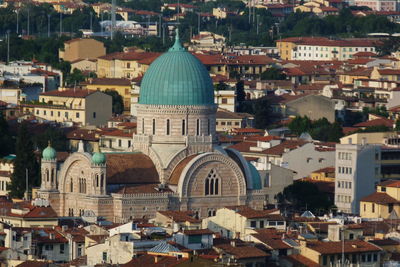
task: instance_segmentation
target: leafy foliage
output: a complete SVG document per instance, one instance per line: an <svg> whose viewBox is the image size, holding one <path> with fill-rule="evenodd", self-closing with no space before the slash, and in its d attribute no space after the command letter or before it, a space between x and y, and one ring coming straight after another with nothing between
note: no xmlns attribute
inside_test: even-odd
<svg viewBox="0 0 400 267"><path fill-rule="evenodd" d="M281 71L283 70L273 67L272 67L261 73L260 77L262 81L263 80L284 80L286 79L286 75Z"/></svg>
<svg viewBox="0 0 400 267"><path fill-rule="evenodd" d="M378 107L370 109L371 108L365 107L363 109L363 113L365 117L368 117L368 114L374 114L380 116L385 117L385 118L389 116L389 114L385 106L378 106Z"/></svg>
<svg viewBox="0 0 400 267"><path fill-rule="evenodd" d="M291 185L285 187L283 191L277 195L277 199L280 207L285 209L289 209L295 212L308 210L316 214L320 214L330 210L333 204L329 199L327 195L320 191L316 185L310 182L302 181L296 181Z"/></svg>
<svg viewBox="0 0 400 267"><path fill-rule="evenodd" d="M4 117L2 113L0 111L0 158L8 155L13 152L14 148L14 140L13 140L8 128L8 124Z"/></svg>
<svg viewBox="0 0 400 267"><path fill-rule="evenodd" d="M29 180L28 186L30 187L39 185L39 164L36 159L33 148L33 143L31 139L31 136L27 130L27 127L23 122L19 127L16 143L16 158L14 162L14 171L12 175L10 187L10 195L13 197L22 198L26 189L26 170L28 170L28 174Z"/></svg>
<svg viewBox="0 0 400 267"><path fill-rule="evenodd" d="M111 96L112 96L112 112L115 114L122 114L124 110L124 104L122 96L116 91L114 90L108 89L103 92L105 93Z"/></svg>
<svg viewBox="0 0 400 267"><path fill-rule="evenodd" d="M35 135L33 139L35 146L41 151L42 151L48 146L48 142L50 142L52 147L57 151L66 151L67 149L67 139L65 134L60 128L50 127L49 127L42 133L38 135Z"/></svg>
<svg viewBox="0 0 400 267"><path fill-rule="evenodd" d="M337 122L331 123L325 118L320 119L316 121L312 121L306 116L302 117L298 116L290 122L288 126L292 133L297 135L301 135L302 133L307 132L311 135L313 139L321 141L338 142L343 135L342 126Z"/></svg>

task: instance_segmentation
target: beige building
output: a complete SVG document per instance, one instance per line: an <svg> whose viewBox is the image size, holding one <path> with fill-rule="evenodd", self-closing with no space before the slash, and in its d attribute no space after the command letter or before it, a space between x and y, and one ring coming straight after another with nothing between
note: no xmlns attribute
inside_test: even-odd
<svg viewBox="0 0 400 267"><path fill-rule="evenodd" d="M83 72L96 72L97 70L97 60L95 59L78 59L71 62L71 72L75 69L81 70Z"/></svg>
<svg viewBox="0 0 400 267"><path fill-rule="evenodd" d="M125 78L132 79L138 77L143 76L146 71L150 65L160 54L158 53L146 52L139 50L128 50L123 52L117 52L105 55L98 58L97 63L97 74L99 78Z"/></svg>
<svg viewBox="0 0 400 267"><path fill-rule="evenodd" d="M399 218L400 212L400 182L398 181L389 180L381 183L377 186L376 192L372 193L372 194L365 197L360 200L360 216L363 218L380 218L387 219L391 217Z"/></svg>
<svg viewBox="0 0 400 267"><path fill-rule="evenodd" d="M189 47L190 52L191 51L211 51L222 52L223 49L225 45L225 37L221 35L215 34L216 33L202 31L197 35L193 36L190 41L191 43Z"/></svg>
<svg viewBox="0 0 400 267"><path fill-rule="evenodd" d="M95 59L106 54L106 50L103 43L94 39L78 38L74 39L64 42L64 48L59 50L59 58L65 61L69 61L71 62L75 61L79 59Z"/></svg>
<svg viewBox="0 0 400 267"><path fill-rule="evenodd" d="M253 127L253 121L254 119L253 115L246 113L242 113L232 112L228 110L222 108L218 108L216 118L216 130L219 132L228 132L234 129L239 128Z"/></svg>
<svg viewBox="0 0 400 267"><path fill-rule="evenodd" d="M5 157L7 158L0 159L0 196L4 196L9 194L8 186L11 181L11 176L14 170L14 159L11 157Z"/></svg>
<svg viewBox="0 0 400 267"><path fill-rule="evenodd" d="M284 217L280 215L278 210L268 210L258 211L246 206L232 206L219 209L216 211L211 211L208 218L203 219L202 224L203 228L207 228L214 232L220 233L222 236L233 239L236 238L244 239L244 237L254 232L254 229L259 228L275 228L279 230L286 230L286 222Z"/></svg>
<svg viewBox="0 0 400 267"><path fill-rule="evenodd" d="M51 91L40 94L39 102L35 103L23 104L23 110L45 120L60 122L60 123L71 122L83 125L105 125L108 120L112 115L112 97L101 92L97 91L78 89L67 89L60 91Z"/></svg>

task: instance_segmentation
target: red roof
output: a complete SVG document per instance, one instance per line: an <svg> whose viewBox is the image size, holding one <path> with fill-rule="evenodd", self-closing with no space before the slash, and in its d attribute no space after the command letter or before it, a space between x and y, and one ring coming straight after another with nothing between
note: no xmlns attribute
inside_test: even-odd
<svg viewBox="0 0 400 267"><path fill-rule="evenodd" d="M307 247L324 255L328 254L338 254L342 253L342 247L343 243L340 241L332 241L328 242L317 241L313 242L307 242ZM373 252L378 252L382 251L382 249L372 244L365 241L359 240L346 240L344 243L344 250L346 254L350 253Z"/></svg>
<svg viewBox="0 0 400 267"><path fill-rule="evenodd" d="M92 90L74 89L70 89L68 90L60 91L56 90L42 93L39 95L44 96L49 96L64 97L83 98L84 98L93 93L97 91Z"/></svg>
<svg viewBox="0 0 400 267"><path fill-rule="evenodd" d="M355 124L354 127L363 127L380 126L386 126L390 128L392 128L394 123L394 121L389 119L383 118L378 118L380 119L375 119L359 123Z"/></svg>
<svg viewBox="0 0 400 267"><path fill-rule="evenodd" d="M382 192L374 192L374 193L363 198L359 201L368 202L370 202L380 204L385 204L398 203L400 202L386 193Z"/></svg>
<svg viewBox="0 0 400 267"><path fill-rule="evenodd" d="M351 47L375 47L377 43L377 41L369 39L359 39L335 40L324 37L291 37L283 39L277 40L277 42L290 42L294 43L298 45L306 45L327 46Z"/></svg>

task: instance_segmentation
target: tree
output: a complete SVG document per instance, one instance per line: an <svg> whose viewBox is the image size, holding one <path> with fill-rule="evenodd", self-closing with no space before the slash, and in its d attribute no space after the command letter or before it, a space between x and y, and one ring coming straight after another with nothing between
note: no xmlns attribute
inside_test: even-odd
<svg viewBox="0 0 400 267"><path fill-rule="evenodd" d="M242 81L238 81L236 84L236 99L238 104L240 105L241 102L245 100L246 96L244 88L244 82Z"/></svg>
<svg viewBox="0 0 400 267"><path fill-rule="evenodd" d="M49 127L42 133L34 136L34 142L35 146L39 148L40 152L48 146L48 142L50 142L52 147L57 151L66 151L67 149L67 139L65 134L60 128L50 127Z"/></svg>
<svg viewBox="0 0 400 267"><path fill-rule="evenodd" d="M66 79L66 85L72 86L76 85L85 80L85 77L81 70L74 68L71 74L68 75Z"/></svg>
<svg viewBox="0 0 400 267"><path fill-rule="evenodd" d="M400 121L398 118L395 123L395 129L396 131L400 131Z"/></svg>
<svg viewBox="0 0 400 267"><path fill-rule="evenodd" d="M288 127L291 131L293 133L299 136L300 135L305 132L308 132L311 128L311 120L306 116L303 117L297 116L289 123Z"/></svg>
<svg viewBox="0 0 400 267"><path fill-rule="evenodd" d="M116 114L122 114L124 110L124 104L122 96L116 91L109 89L108 89L103 92L111 96L112 96L112 112Z"/></svg>
<svg viewBox="0 0 400 267"><path fill-rule="evenodd" d="M260 98L254 101L254 119L255 127L259 129L265 129L270 122L271 120L271 114L272 114L270 106L268 101L267 98Z"/></svg>
<svg viewBox="0 0 400 267"><path fill-rule="evenodd" d="M14 142L10 133L9 134L8 124L4 117L2 113L0 111L0 158L8 155L13 152L13 144Z"/></svg>
<svg viewBox="0 0 400 267"><path fill-rule="evenodd" d="M291 185L285 187L283 191L277 195L277 199L279 204L282 209L290 209L294 212L299 212L303 211L308 210L316 214L321 214L321 212L329 211L333 204L329 199L329 197L318 189L318 188L314 183L303 181L296 181Z"/></svg>
<svg viewBox="0 0 400 267"><path fill-rule="evenodd" d="M343 135L342 127L338 122L330 123L326 118L322 118L315 121L311 121L307 116L302 117L298 116L290 122L288 126L291 132L299 136L300 135L305 132L309 133L313 139L321 141L338 142Z"/></svg>
<svg viewBox="0 0 400 267"><path fill-rule="evenodd" d="M261 80L284 80L286 79L286 75L281 71L283 70L273 67L272 67L261 73Z"/></svg>
<svg viewBox="0 0 400 267"><path fill-rule="evenodd" d="M39 165L37 161L34 153L33 146L30 133L28 132L26 124L22 123L19 127L16 143L16 158L14 162L14 172L11 177L10 194L13 197L22 198L26 189L26 170L28 170L28 177L29 187L38 186L40 181L39 176Z"/></svg>

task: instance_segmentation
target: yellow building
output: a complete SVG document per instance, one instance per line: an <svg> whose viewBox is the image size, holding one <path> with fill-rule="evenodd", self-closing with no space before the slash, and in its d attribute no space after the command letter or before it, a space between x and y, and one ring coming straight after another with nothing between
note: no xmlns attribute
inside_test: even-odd
<svg viewBox="0 0 400 267"><path fill-rule="evenodd" d="M292 58L292 53L293 49L297 46L295 42L295 37L291 38L289 38L278 40L276 43L281 59L286 60L291 60Z"/></svg>
<svg viewBox="0 0 400 267"><path fill-rule="evenodd" d="M39 102L26 102L21 105L25 113L30 113L41 119L63 123L68 122L76 123L80 125L95 125L97 126L106 124L107 120L112 116L112 97L99 91L76 89L69 89L67 90L46 92L39 95Z"/></svg>
<svg viewBox="0 0 400 267"><path fill-rule="evenodd" d="M64 42L64 48L59 50L59 58L65 61L69 61L73 62L79 59L95 59L102 56L106 54L106 50L103 43L94 39L80 38L76 38L78 39L74 39Z"/></svg>
<svg viewBox="0 0 400 267"><path fill-rule="evenodd" d="M104 92L104 91L109 90L116 91L117 93L123 97L124 110L128 111L130 110L131 94L132 87L131 82L130 80L123 78L95 78L93 79L89 79L89 81L82 84L88 89L91 90L96 90Z"/></svg>
<svg viewBox="0 0 400 267"><path fill-rule="evenodd" d="M400 213L400 181L389 180L381 183L377 187L377 191L372 194L361 199L360 204L360 213L361 217L366 218L381 218L388 219L391 215L397 218Z"/></svg>
<svg viewBox="0 0 400 267"><path fill-rule="evenodd" d="M109 54L98 58L97 65L97 76L101 78L125 78L132 79L143 75L150 65L160 54L158 53L147 52L143 52L138 50L133 51L119 52Z"/></svg>
<svg viewBox="0 0 400 267"><path fill-rule="evenodd" d="M8 185L11 181L11 176L13 172L14 168L14 158L13 156L10 156L0 159L0 196L3 196L8 195L9 191L8 189Z"/></svg>
<svg viewBox="0 0 400 267"><path fill-rule="evenodd" d="M371 73L371 79L378 80L396 81L400 81L400 70L398 69L381 69L375 66Z"/></svg>
<svg viewBox="0 0 400 267"><path fill-rule="evenodd" d="M334 182L335 180L335 167L327 167L315 171L311 173L311 179L314 180L319 181Z"/></svg>
<svg viewBox="0 0 400 267"><path fill-rule="evenodd" d="M339 74L339 79L341 83L346 84L351 84L351 86L354 82L354 80L361 79L369 79L371 74L371 69L365 68L361 68L357 69L346 72Z"/></svg>

